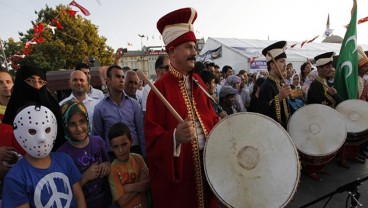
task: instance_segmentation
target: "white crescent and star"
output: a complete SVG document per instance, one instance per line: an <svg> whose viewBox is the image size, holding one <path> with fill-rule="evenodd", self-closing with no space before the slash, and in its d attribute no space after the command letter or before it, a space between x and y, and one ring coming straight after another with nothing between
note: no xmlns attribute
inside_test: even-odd
<svg viewBox="0 0 368 208"><path fill-rule="evenodd" d="M352 72L353 67L351 61L346 61L341 64L341 69L343 69L346 65L348 68L348 74L344 77L347 78L352 74ZM353 53L357 51L357 40L355 35L351 36L347 39L347 40L345 44L345 48L347 44L351 41L353 41L354 47L355 45L354 51L351 52Z"/></svg>

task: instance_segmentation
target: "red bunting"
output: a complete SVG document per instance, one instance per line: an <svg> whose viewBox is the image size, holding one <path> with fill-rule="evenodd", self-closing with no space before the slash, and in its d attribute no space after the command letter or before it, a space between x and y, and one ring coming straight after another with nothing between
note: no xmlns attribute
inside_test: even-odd
<svg viewBox="0 0 368 208"><path fill-rule="evenodd" d="M307 43L311 43L312 42L320 36L318 35L316 36L312 39L307 41Z"/></svg>
<svg viewBox="0 0 368 208"><path fill-rule="evenodd" d="M291 44L290 48L293 48L298 44L296 43L292 45Z"/></svg>
<svg viewBox="0 0 368 208"><path fill-rule="evenodd" d="M78 3L73 0L69 5L74 6L75 6L80 9L82 13L86 16L89 16L90 14L90 12L82 6L78 4Z"/></svg>
<svg viewBox="0 0 368 208"><path fill-rule="evenodd" d="M40 37L34 40L34 41L38 43L45 41L44 40L44 38L42 37Z"/></svg>
<svg viewBox="0 0 368 208"><path fill-rule="evenodd" d="M303 45L308 41L306 40L301 43L301 47L302 49Z"/></svg>
<svg viewBox="0 0 368 208"><path fill-rule="evenodd" d="M21 50L22 51L20 52L26 56L28 56L32 51L32 49L30 48L23 48L25 49Z"/></svg>
<svg viewBox="0 0 368 208"><path fill-rule="evenodd" d="M59 23L60 22L56 19L51 20L55 23L58 29L63 29L64 27Z"/></svg>
<svg viewBox="0 0 368 208"><path fill-rule="evenodd" d="M358 24L364 23L364 22L368 21L368 15L367 17L359 19L357 23Z"/></svg>
<svg viewBox="0 0 368 208"><path fill-rule="evenodd" d="M34 37L37 37L40 33L44 31L44 27L42 23L40 23L36 26L35 24L34 27L35 32Z"/></svg>
<svg viewBox="0 0 368 208"><path fill-rule="evenodd" d="M72 9L68 9L64 11L69 14L71 17L75 18L77 11L71 10Z"/></svg>

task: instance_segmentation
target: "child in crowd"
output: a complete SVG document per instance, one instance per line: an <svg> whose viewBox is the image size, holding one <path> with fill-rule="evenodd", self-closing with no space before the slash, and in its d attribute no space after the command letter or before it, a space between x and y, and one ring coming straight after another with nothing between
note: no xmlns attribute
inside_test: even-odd
<svg viewBox="0 0 368 208"><path fill-rule="evenodd" d="M50 153L57 134L57 123L55 115L47 108L43 106L30 105L19 112L14 119L14 134L18 142L27 153L21 158L15 166L10 169L4 180L2 207L67 207L76 208L86 207L84 196L79 182L81 175L70 156L63 153Z"/></svg>
<svg viewBox="0 0 368 208"><path fill-rule="evenodd" d="M89 136L91 127L88 119L87 110L83 103L71 100L63 104L61 108L62 110L62 116L65 127L65 136L68 142L64 143L58 150L58 152L64 152L71 156L77 166L82 174L82 178L80 181L88 208L104 208L110 206L112 202L111 198L110 189L107 178L110 171L110 164L106 149L105 148L105 144L101 137L97 136Z"/></svg>
<svg viewBox="0 0 368 208"><path fill-rule="evenodd" d="M149 189L149 172L142 156L134 153L130 153L130 149L132 142L131 134L128 126L120 122L115 124L109 129L108 136L111 146L116 158L112 163L109 178L110 187L114 202L118 207L131 208L146 208L147 204L145 196L145 192Z"/></svg>

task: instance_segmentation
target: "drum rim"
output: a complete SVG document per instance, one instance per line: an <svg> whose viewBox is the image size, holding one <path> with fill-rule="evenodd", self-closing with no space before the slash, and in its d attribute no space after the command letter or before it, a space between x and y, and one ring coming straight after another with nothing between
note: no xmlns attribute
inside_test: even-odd
<svg viewBox="0 0 368 208"><path fill-rule="evenodd" d="M337 111L343 116L344 120L346 119L344 115L338 110L347 103L353 102L354 103L360 103L364 105L368 105L368 102L360 99L347 99L349 100L345 100L338 104L335 108L336 112ZM349 133L353 133L357 134L363 132L368 131L368 127L365 129L361 131L355 131L357 132L351 131L352 130L347 128L350 126L346 125L347 130Z"/></svg>
<svg viewBox="0 0 368 208"><path fill-rule="evenodd" d="M262 114L251 112L239 112L241 113L236 113L228 116L221 120L216 124L208 135L208 139L214 131L211 131L221 124L225 119L229 119L232 117L238 116L243 114L246 115L246 114L259 116L269 120L270 121L279 127L287 136L290 143L295 154L296 158L297 168L296 179L293 185L293 188L290 193L286 201L285 201L279 206L281 207L285 207L293 198L295 194L300 182L301 172L301 165L299 156L298 151L291 137L287 131L277 122L273 119L272 118ZM223 197L217 192L213 186L214 186L208 175L209 174L207 168L206 157L205 157L207 153L207 141L203 150L203 163L205 175L208 183L212 191L221 202L228 207L235 208L223 199Z"/></svg>
<svg viewBox="0 0 368 208"><path fill-rule="evenodd" d="M334 150L327 153L315 154L308 153L304 151L300 150L298 145L295 145L298 151L299 151L304 154L315 157L324 157L335 153L340 150L343 145L345 144L347 138L347 134L346 123L345 125L345 130L343 138L344 138L343 140L338 147ZM308 108L311 108L317 106L321 106L319 107L323 108L336 111L337 113L337 117L340 117L341 120L345 121L345 118L337 111L335 109L325 105L321 104L309 104L304 106L297 110ZM289 128L290 124L292 121L293 115L296 115L294 114L293 113L288 122L287 129L288 133L290 129ZM290 137L294 140L291 134L290 133ZM293 143L296 144L296 142Z"/></svg>

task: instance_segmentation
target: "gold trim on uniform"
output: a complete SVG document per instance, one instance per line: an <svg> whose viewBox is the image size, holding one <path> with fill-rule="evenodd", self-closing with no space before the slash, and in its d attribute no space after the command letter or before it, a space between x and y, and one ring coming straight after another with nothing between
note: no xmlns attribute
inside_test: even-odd
<svg viewBox="0 0 368 208"><path fill-rule="evenodd" d="M196 131L195 139L191 142L192 148L193 156L195 171L195 178L197 194L198 206L199 208L203 208L205 207L204 196L204 185L203 181L201 165L199 149L197 132ZM195 110L197 116L203 129L206 138L207 132L205 128L203 128L202 120L201 119L195 107L195 104L193 94L193 90L191 90L193 100L193 104L191 103L184 78L184 75L176 70L172 65L170 65L169 72L175 77L179 79L179 84L180 90L184 98L188 113L188 115L193 122L193 126L196 130L197 129L196 127L194 113L193 111Z"/></svg>
<svg viewBox="0 0 368 208"><path fill-rule="evenodd" d="M275 110L277 119L280 124L282 124L281 107L279 100L279 95L276 95L273 100L275 101ZM280 93L281 88L280 81L280 79L270 74L268 76L270 80L272 80L276 85ZM289 114L287 102L285 97L283 100L282 98L282 103L283 103L286 120L286 124L289 119ZM269 104L271 104L272 99Z"/></svg>
<svg viewBox="0 0 368 208"><path fill-rule="evenodd" d="M326 82L325 84L325 79L321 77L318 75L316 78L317 81L321 83L324 89L324 95L325 97L329 102L330 103L326 102L322 102L322 104L330 106L333 108L335 108L336 102L333 97L330 96L327 91L328 91L328 88Z"/></svg>

